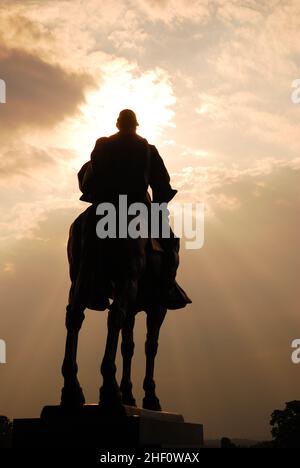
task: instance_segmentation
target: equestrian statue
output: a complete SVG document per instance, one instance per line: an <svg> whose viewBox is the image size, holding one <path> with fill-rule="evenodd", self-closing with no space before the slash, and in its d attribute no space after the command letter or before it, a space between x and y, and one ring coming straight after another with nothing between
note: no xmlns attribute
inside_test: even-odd
<svg viewBox="0 0 300 468"><path fill-rule="evenodd" d="M136 116L132 110L124 109L117 119L118 132L112 136L99 138L96 142L89 161L83 165L78 174L79 186L82 193L81 200L89 203L89 207L77 217L70 228L67 250L71 283L66 315L67 336L62 371L64 382L61 395L61 405L70 407L84 405L85 398L77 376L77 348L79 332L85 317L85 308L102 311L108 310L106 347L101 366L103 382L100 388L99 405L108 408L114 408L123 405L137 406L132 390L131 363L134 351L133 332L136 314L141 311L146 312L147 330L145 346L146 370L143 386L144 391L143 408L158 411L162 409L155 391L154 365L158 347L159 332L168 309L180 309L192 302L176 281L176 274L179 263L179 240L169 227L169 236L162 235L162 226L170 223L167 215L162 215L158 235L140 236L120 235L118 228L122 218L129 225L134 218L132 214L125 213L119 202L121 196L126 195L127 204L141 203L148 208L153 204L166 204L172 200L177 191L172 189L168 172L155 146L150 144L136 132L138 124ZM107 236L98 237L96 227L99 219L104 220L104 211L99 216L99 206L105 207L109 205L114 207L116 216L113 232L107 231ZM120 332L123 365L121 382L117 383L115 362ZM153 194L150 198L149 186Z"/></svg>

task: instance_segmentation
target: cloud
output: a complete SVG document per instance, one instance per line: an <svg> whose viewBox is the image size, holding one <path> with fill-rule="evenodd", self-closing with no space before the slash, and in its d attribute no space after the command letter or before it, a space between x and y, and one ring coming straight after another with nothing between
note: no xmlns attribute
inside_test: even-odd
<svg viewBox="0 0 300 468"><path fill-rule="evenodd" d="M276 177L276 184L279 184L280 176L285 177L286 172L291 173L290 177L294 179L300 175L300 158L288 159L267 158L257 160L250 166L244 168L236 164L226 165L222 163L211 165L186 166L181 172L174 173L172 177L173 185L180 191L175 201L191 202L205 202L207 216L211 216L216 217L220 210L229 210L244 209L244 188L246 187L248 192L251 196L253 202L265 191L269 190L270 181ZM280 197L278 196L278 202L280 202ZM248 199L247 204L251 204Z"/></svg>
<svg viewBox="0 0 300 468"><path fill-rule="evenodd" d="M158 21L163 22L169 25L176 24L188 20L194 23L204 24L209 18L209 0L190 0L187 8L187 3L183 0L138 0L138 5L151 21Z"/></svg>
<svg viewBox="0 0 300 468"><path fill-rule="evenodd" d="M9 245L17 240L25 239L42 240L47 240L47 234L40 235L40 225L53 215L51 214L58 210L62 210L69 214L72 213L75 219L80 203L74 198L69 197L64 199L61 195L60 197L49 196L42 199L31 202L26 201L15 203L11 209L1 213L0 229L1 233L0 238L0 242L3 244ZM67 227L64 235L67 235Z"/></svg>
<svg viewBox="0 0 300 468"><path fill-rule="evenodd" d="M3 42L9 47L18 47L29 48L35 51L41 42L48 42L49 46L55 44L55 37L50 29L38 21L33 21L28 17L15 11L11 13L13 9L14 5L11 1L10 3L10 9L8 6L7 10L3 11L3 15L1 15L0 22L1 29L0 36Z"/></svg>
<svg viewBox="0 0 300 468"><path fill-rule="evenodd" d="M287 103L282 105L280 103L276 109L272 109L275 105L266 94L256 91L229 91L225 92L219 88L208 93L201 93L199 96L200 105L196 108L196 112L201 116L203 122L212 121L215 127L236 129L246 135L251 135L259 138L260 141L281 145L286 144L286 147L296 151L299 150L299 143L297 137L299 133L299 122L295 120L292 110L292 106L289 102L288 96L286 96ZM282 113L282 107L286 107L286 104L291 108L289 113Z"/></svg>
<svg viewBox="0 0 300 468"><path fill-rule="evenodd" d="M15 131L19 128L42 127L51 127L68 116L78 113L80 105L84 103L86 90L94 84L90 76L82 74L70 74L57 65L52 65L37 57L21 49L7 49L2 46L0 50L0 59L1 75L6 83L6 104L0 105L1 133L5 135L5 131Z"/></svg>
<svg viewBox="0 0 300 468"><path fill-rule="evenodd" d="M8 183L11 185L11 178L19 177L23 177L31 179L33 174L38 173L41 175L43 170L57 170L57 165L63 162L65 163L74 158L74 154L69 150L50 147L46 148L40 148L27 144L23 141L20 141L19 144L12 144L6 147L2 147L0 154L0 179L10 179Z"/></svg>
<svg viewBox="0 0 300 468"><path fill-rule="evenodd" d="M54 162L53 158L49 155L47 151L36 148L23 145L22 148L15 149L11 148L6 151L2 152L0 162L0 179L9 177L13 177L22 175L29 176L33 171L40 170L41 166L51 166Z"/></svg>
<svg viewBox="0 0 300 468"><path fill-rule="evenodd" d="M141 22L139 17L134 10L128 10L124 15L118 27L113 28L113 29L108 36L108 38L113 44L116 49L121 52L127 49L131 50L135 53L137 52L140 54L145 51L144 44L147 39L148 39L149 35L141 26Z"/></svg>
<svg viewBox="0 0 300 468"><path fill-rule="evenodd" d="M233 23L238 25L243 24L256 24L264 19L264 14L266 10L266 5L264 1L256 2L258 1L252 0L246 2L242 0L229 0L223 1L221 0L216 2L217 16L229 25ZM269 8L271 8L271 5L269 1Z"/></svg>
<svg viewBox="0 0 300 468"><path fill-rule="evenodd" d="M77 179L77 173L74 162L76 155L72 150L46 145L42 148L32 145L20 140L11 145L2 148L0 155L0 197L2 201L0 208L1 242L1 248L5 250L7 244L13 243L16 239L29 238L37 238L37 231L40 223L48 217L49 213L58 209L72 210L79 209L82 204L78 201L79 193Z"/></svg>
<svg viewBox="0 0 300 468"><path fill-rule="evenodd" d="M264 80L271 86L277 84L282 80L289 79L290 73L296 73L298 68L297 59L297 38L300 25L300 6L298 0L290 0L286 2L266 1L260 2L256 1L246 2L240 0L218 1L216 16L222 21L225 39L213 53L211 58L221 76L231 78L236 86L237 81L242 81L247 84L251 81Z"/></svg>

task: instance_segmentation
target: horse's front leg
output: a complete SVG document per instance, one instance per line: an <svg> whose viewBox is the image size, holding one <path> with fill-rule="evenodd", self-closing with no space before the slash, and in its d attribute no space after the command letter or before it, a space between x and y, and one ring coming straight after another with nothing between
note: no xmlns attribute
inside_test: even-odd
<svg viewBox="0 0 300 468"><path fill-rule="evenodd" d="M64 379L64 384L61 395L61 405L83 405L85 402L85 398L81 387L77 378L78 367L77 364L77 357L78 335L84 319L84 309L75 308L68 304L67 308L66 321L67 334L65 352L62 368L62 372Z"/></svg>
<svg viewBox="0 0 300 468"><path fill-rule="evenodd" d="M123 404L132 406L136 406L136 402L132 392L131 370L131 366L132 358L134 353L134 349L133 332L135 320L135 316L133 312L129 311L125 319L122 329L122 340L121 349L123 360L123 370L121 383L120 388L122 395L122 400Z"/></svg>
<svg viewBox="0 0 300 468"><path fill-rule="evenodd" d="M157 353L160 328L164 320L167 310L164 306L153 306L146 311L147 315L147 334L145 346L146 360L146 373L143 385L143 388L145 392L145 396L143 400L143 408L157 411L161 411L161 408L159 400L155 392L154 370L155 358Z"/></svg>

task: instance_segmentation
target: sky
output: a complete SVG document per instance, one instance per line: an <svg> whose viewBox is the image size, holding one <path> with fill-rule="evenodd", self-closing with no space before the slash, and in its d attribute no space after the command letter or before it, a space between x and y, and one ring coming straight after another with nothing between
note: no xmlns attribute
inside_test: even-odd
<svg viewBox="0 0 300 468"><path fill-rule="evenodd" d="M74 218L87 207L79 199L77 172L88 158L97 138L114 133L118 111L128 107L135 111L140 124L139 133L157 147L170 173L173 187L178 189L177 202L203 202L205 206L205 243L200 250L181 250L181 262L178 280L194 301L188 308L169 312L162 328L156 369L157 389L164 410L182 413L187 421L203 423L206 437L270 438L270 413L276 408L283 408L286 401L299 399L300 367L291 362L291 341L300 337L299 314L299 253L300 106L291 101L292 82L299 77L300 50L299 46L300 4L297 0L189 0L134 0L11 1L0 0L0 78L6 82L6 104L0 104L0 337L7 345L7 363L0 365L0 413L12 417L37 417L44 405L59 403L62 381L60 370L65 341L64 317L69 285L66 245L69 227ZM99 370L106 334L106 312L87 311L79 345L79 377L89 402L97 402L100 379ZM144 351L145 317L140 313L135 328L134 392L140 404L145 366Z"/></svg>

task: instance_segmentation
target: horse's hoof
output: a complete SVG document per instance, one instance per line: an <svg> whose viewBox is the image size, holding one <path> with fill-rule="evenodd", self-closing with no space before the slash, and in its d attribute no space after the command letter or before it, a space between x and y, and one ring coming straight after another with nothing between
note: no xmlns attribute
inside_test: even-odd
<svg viewBox="0 0 300 468"><path fill-rule="evenodd" d="M99 395L99 404L103 407L118 407L123 405L122 399L122 395L118 386L108 386L104 385L100 388Z"/></svg>
<svg viewBox="0 0 300 468"><path fill-rule="evenodd" d="M131 395L122 395L122 401L123 405L137 407L135 398Z"/></svg>
<svg viewBox="0 0 300 468"><path fill-rule="evenodd" d="M70 385L66 385L62 388L61 397L61 405L64 406L81 406L85 404L85 399L82 388L81 387L78 382L78 384Z"/></svg>
<svg viewBox="0 0 300 468"><path fill-rule="evenodd" d="M123 404L128 406L132 406L136 407L136 401L133 395L132 390L132 383L130 382L124 382L122 381L120 386L120 390L122 395L122 402Z"/></svg>
<svg viewBox="0 0 300 468"><path fill-rule="evenodd" d="M143 408L146 409L154 411L162 411L162 410L159 399L155 396L145 396L143 400Z"/></svg>

